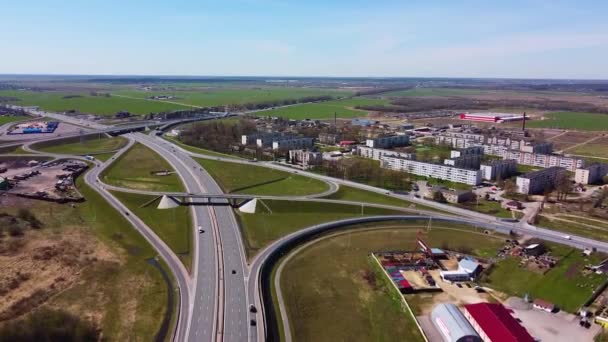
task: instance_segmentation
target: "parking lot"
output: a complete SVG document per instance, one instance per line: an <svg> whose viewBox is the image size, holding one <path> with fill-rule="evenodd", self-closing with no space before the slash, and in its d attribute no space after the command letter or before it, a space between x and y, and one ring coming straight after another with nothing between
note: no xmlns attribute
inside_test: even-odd
<svg viewBox="0 0 608 342"><path fill-rule="evenodd" d="M530 303L525 303L519 298L510 298L503 304L513 311L514 315L528 331L532 336L541 341L562 342L581 341L594 341L594 336L598 334L601 330L600 326L592 323L589 329L580 326L578 316L562 311L555 313L551 313L532 308Z"/></svg>

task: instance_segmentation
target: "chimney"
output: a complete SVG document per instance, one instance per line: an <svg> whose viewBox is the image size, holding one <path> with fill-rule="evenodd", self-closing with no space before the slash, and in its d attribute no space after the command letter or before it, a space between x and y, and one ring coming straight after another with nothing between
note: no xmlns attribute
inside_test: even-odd
<svg viewBox="0 0 608 342"><path fill-rule="evenodd" d="M524 112L523 115L522 130L523 131L525 131L526 117L526 112Z"/></svg>

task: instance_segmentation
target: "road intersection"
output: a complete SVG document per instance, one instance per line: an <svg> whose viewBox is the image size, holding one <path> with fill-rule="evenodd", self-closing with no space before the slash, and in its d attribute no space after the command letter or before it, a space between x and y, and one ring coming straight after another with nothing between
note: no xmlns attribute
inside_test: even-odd
<svg viewBox="0 0 608 342"><path fill-rule="evenodd" d="M269 310L263 286L264 267L269 267L278 253L284 253L304 239L309 239L323 232L362 222L374 222L388 220L430 219L461 223L507 233L512 231L579 248L593 248L608 253L608 243L572 235L567 240L562 233L529 225L524 222L503 222L495 217L405 195L388 192L383 189L297 170L270 162L256 162L257 166L300 174L327 182L331 187L323 196L336 191L340 184L405 200L441 211L441 213L412 209L417 216L405 215L355 218L313 226L282 237L262 250L250 262L246 259L239 226L230 206L191 206L193 225L194 256L192 274L188 273L173 251L141 220L111 194L110 190L133 192L137 191L105 185L99 177L101 172L136 143L140 143L152 149L169 162L183 182L187 194L172 194L185 196L189 194L215 196L214 201L225 201L223 192L219 186L194 158L204 158L249 165L251 161L205 155L191 152L160 137L138 133L124 135L130 142L106 162L95 161L93 169L85 174L85 181L132 224L154 247L173 273L180 293L180 305L174 337L174 341L252 341L273 339L269 334L265 313ZM299 201L323 201L363 205L380 206L358 202L314 199L322 194L301 197L261 196L271 198ZM77 156L44 153L55 158L84 158ZM258 308L258 313L248 312L251 304ZM249 323L256 318L260 323L254 326ZM199 226L206 231L202 234L197 233ZM26 144L23 149L35 152ZM112 129L104 126L103 131Z"/></svg>

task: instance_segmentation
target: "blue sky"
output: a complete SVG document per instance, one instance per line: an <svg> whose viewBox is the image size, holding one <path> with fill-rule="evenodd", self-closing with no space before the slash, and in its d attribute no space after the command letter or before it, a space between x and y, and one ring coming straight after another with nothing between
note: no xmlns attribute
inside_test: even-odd
<svg viewBox="0 0 608 342"><path fill-rule="evenodd" d="M0 73L185 75L350 76L415 77L480 77L608 79L608 1L512 0L497 1L337 0L228 0L222 1L190 0L162 1L155 0L17 1L0 0L3 15L0 21Z"/></svg>

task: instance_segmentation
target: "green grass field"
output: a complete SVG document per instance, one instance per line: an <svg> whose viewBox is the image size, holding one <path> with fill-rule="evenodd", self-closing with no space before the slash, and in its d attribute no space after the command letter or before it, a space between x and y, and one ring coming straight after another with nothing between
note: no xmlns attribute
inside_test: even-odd
<svg viewBox="0 0 608 342"><path fill-rule="evenodd" d="M287 99L297 99L310 96L328 95L338 97L349 96L353 92L333 89L298 88L282 87L266 87L264 88L236 89L230 89L226 88L220 89L216 88L197 91L145 91L117 91L116 94L144 99L152 96L165 95L174 96L175 98L167 101L205 107L235 104L258 103Z"/></svg>
<svg viewBox="0 0 608 342"><path fill-rule="evenodd" d="M563 246L551 245L552 254L560 258L559 264L544 275L526 270L518 266L518 260L514 258L509 258L500 262L494 266L485 280L488 286L509 295L523 297L525 293L529 293L533 298L541 298L552 302L565 311L574 312L588 299L596 287L605 280L605 276L593 274L584 275L580 272L586 264L597 263L605 257L597 254L587 259L582 256L580 250Z"/></svg>
<svg viewBox="0 0 608 342"><path fill-rule="evenodd" d="M549 119L541 120L532 120L526 123L527 127L534 128L547 128L570 129L590 131L601 131L608 130L608 114L587 113L575 112L556 112L546 115Z"/></svg>
<svg viewBox="0 0 608 342"><path fill-rule="evenodd" d="M142 205L152 200L156 196L151 196L119 192L112 192L112 194L131 210L137 216L145 222L173 251L179 258L189 271L192 263L191 244L192 228L191 221L191 217L188 206L182 206L171 209L157 209L158 200L142 208Z"/></svg>
<svg viewBox="0 0 608 342"><path fill-rule="evenodd" d="M462 203L455 205L462 208L491 215L502 218L513 218L513 213L501 207L501 203L494 201L490 201L483 199L477 202L471 201L466 203Z"/></svg>
<svg viewBox="0 0 608 342"><path fill-rule="evenodd" d="M72 207L68 205L41 201L30 201L29 209L45 224L39 233L49 235L52 240L61 235L78 233L95 240L100 248L105 248L113 254L109 260L100 260L83 269L76 282L63 291L51 297L44 305L48 307L63 308L78 316L93 319L100 328L105 339L112 341L138 340L145 341L153 340L160 327L163 316L167 309L167 294L168 288L161 275L147 260L154 257L156 253L143 237L139 235L125 219L79 178L76 185L87 200ZM1 211L17 211L15 207L5 207Z"/></svg>
<svg viewBox="0 0 608 342"><path fill-rule="evenodd" d="M380 229L356 231L322 239L298 252L283 268L280 284L290 320L293 340L300 341L419 341L423 340L412 319L400 307L400 303L392 296L380 275L374 272L368 256L371 251L392 250L409 250L414 245L418 231L426 222L408 223L401 222L392 224L384 223L375 225ZM465 246L474 250L495 250L503 240L480 234L435 228L423 239L433 246L439 246L445 243L453 249Z"/></svg>
<svg viewBox="0 0 608 342"><path fill-rule="evenodd" d="M249 257L253 256L257 251L278 238L301 229L315 224L364 215L381 215L402 214L401 212L383 209L350 205L310 202L264 200L258 201L256 214L248 214L237 211L237 216L239 217L244 237L247 253Z"/></svg>
<svg viewBox="0 0 608 342"><path fill-rule="evenodd" d="M218 183L225 192L262 195L287 195L295 196L315 194L328 190L328 185L321 181L314 179L281 171L253 165L246 165L220 161L203 159L196 159L201 165Z"/></svg>
<svg viewBox="0 0 608 342"><path fill-rule="evenodd" d="M114 151L121 148L126 145L127 141L125 138L119 137L115 137L109 138L103 135L101 136L92 136L86 137L86 140L81 143L80 141L74 142L55 144L51 142L44 144L35 144L31 147L42 152L64 154L81 155L102 153L107 152Z"/></svg>
<svg viewBox="0 0 608 342"><path fill-rule="evenodd" d="M278 116L293 119L326 119L333 118L335 112L339 118L349 118L366 116L367 112L363 110L355 110L354 107L358 105L378 105L389 104L384 100L364 98L355 98L349 99L297 105L281 108L273 109L256 113L257 116Z"/></svg>
<svg viewBox="0 0 608 342"><path fill-rule="evenodd" d="M42 109L50 111L61 112L72 110L77 110L83 113L103 115L113 115L119 111L125 110L134 115L139 115L148 114L152 112L159 112L190 108L190 107L167 103L137 99L118 97L92 96L87 93L47 92L17 91L0 91L0 96L13 97L20 99L20 101L8 102L19 105L38 106ZM64 96L77 95L82 97L68 98L64 98Z"/></svg>
<svg viewBox="0 0 608 342"><path fill-rule="evenodd" d="M104 182L112 185L135 189L161 191L171 191L180 192L184 189L180 179L175 173L167 176L159 176L151 174L152 171L173 170L169 163L156 153L142 144L137 143L113 163L103 172L101 176Z"/></svg>
<svg viewBox="0 0 608 342"><path fill-rule="evenodd" d="M26 116L14 116L11 115L7 116L0 116L0 125L5 125L3 124L14 122L30 119L32 117Z"/></svg>
<svg viewBox="0 0 608 342"><path fill-rule="evenodd" d="M606 143L608 140L604 139L600 139L602 143L598 142L597 140L591 143L583 145L567 151L567 153L579 155L590 156L601 158L608 158L608 146ZM604 159L602 162L606 162Z"/></svg>

